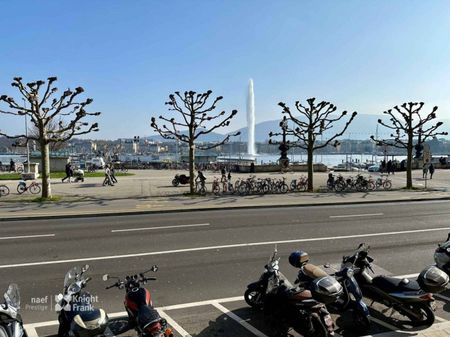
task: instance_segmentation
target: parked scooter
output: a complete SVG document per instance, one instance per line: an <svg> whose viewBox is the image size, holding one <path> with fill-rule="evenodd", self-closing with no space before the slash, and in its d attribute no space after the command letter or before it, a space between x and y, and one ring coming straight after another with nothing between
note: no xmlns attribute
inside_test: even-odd
<svg viewBox="0 0 450 337"><path fill-rule="evenodd" d="M161 318L157 310L153 308L150 291L140 286L157 278L153 277L145 277L145 274L151 271L156 272L159 268L155 265L150 269L137 275L126 276L124 281L117 277L111 276L107 274L103 275L103 281L106 281L110 279L117 279L117 282L111 285L106 287L106 289L110 289L114 287L121 289L125 289L126 293L125 302L125 308L128 314L130 326L134 327L140 337L173 337L172 329L168 327L166 320Z"/></svg>
<svg viewBox="0 0 450 337"><path fill-rule="evenodd" d="M384 276L378 276L372 277L367 270L374 273L371 263L375 260L368 255L370 247L362 243L358 247L353 255L343 257L342 267L354 267L354 276L358 283L361 289L363 294L374 302L378 302L392 309L392 313L395 311L408 318L413 326L422 326L429 327L434 323L435 317L432 307L434 301L433 294L444 290L449 281L449 277L443 272L434 266L428 267L421 272L417 280Z"/></svg>
<svg viewBox="0 0 450 337"><path fill-rule="evenodd" d="M353 318L353 329L365 334L369 330L371 325L370 320L370 313L367 306L364 302L362 293L356 280L353 276L355 267L353 265L349 266L344 266L339 270L335 270L335 273L331 275L340 283L343 289L341 294L334 303L330 303L328 307L330 307L339 312L350 310ZM295 283L303 287L308 287L311 282L319 277L324 277L329 275L319 267L314 265L309 262L309 254L303 251L295 251L290 254L289 260L290 264L299 270ZM331 268L330 264L325 264L324 268Z"/></svg>
<svg viewBox="0 0 450 337"><path fill-rule="evenodd" d="M59 310L59 314L58 318L59 322L58 337L90 337L104 335L106 331L111 332L107 327L108 321L108 317L103 309L97 309L93 307L93 303L94 297L89 293L83 290L91 279L90 277L85 277L84 273L89 269L89 265L86 265L81 268L75 266L66 273L64 281L64 289L63 294L58 294L58 302L57 306Z"/></svg>
<svg viewBox="0 0 450 337"><path fill-rule="evenodd" d="M22 319L18 311L20 307L20 295L18 287L16 284L10 284L7 291L5 292L4 297L5 302L0 305L0 337L27 337L27 334L23 327Z"/></svg>
<svg viewBox="0 0 450 337"><path fill-rule="evenodd" d="M285 335L291 326L297 332L307 337L319 337L334 336L334 324L330 315L325 306L326 303L334 302L342 288L332 277L324 277L313 281L309 290L305 289L296 289L285 277L279 270L279 258L277 258L277 249L275 248L274 252L265 268L265 270L258 281L248 285L244 295L245 300L252 308L262 309L274 319L276 326L277 332L280 336Z"/></svg>

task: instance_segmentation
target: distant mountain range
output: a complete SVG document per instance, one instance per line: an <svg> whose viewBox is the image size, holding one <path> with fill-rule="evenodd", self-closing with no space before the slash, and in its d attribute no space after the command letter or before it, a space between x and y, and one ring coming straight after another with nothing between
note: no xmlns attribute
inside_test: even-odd
<svg viewBox="0 0 450 337"><path fill-rule="evenodd" d="M358 114L354 120L341 138L342 139L364 140L369 139L371 135L376 135L377 129L378 119L382 118L385 116L365 114ZM268 142L270 132L279 132L280 128L279 124L280 120L271 120L258 123L255 126L255 138L256 142ZM212 142L222 140L225 135L213 132L202 137L202 140L206 142ZM340 131L344 126L348 118L347 118L336 123L335 126L323 135L324 139L325 139L334 135L333 129ZM378 138L388 138L391 133L390 130L385 128L380 125L378 128ZM247 141L248 129L249 128L246 127L236 130L241 132L240 136L233 138L236 140ZM444 123L439 130L448 132L450 135L450 120L441 119L436 121L441 121ZM164 140L158 135L147 137L152 140L159 141Z"/></svg>

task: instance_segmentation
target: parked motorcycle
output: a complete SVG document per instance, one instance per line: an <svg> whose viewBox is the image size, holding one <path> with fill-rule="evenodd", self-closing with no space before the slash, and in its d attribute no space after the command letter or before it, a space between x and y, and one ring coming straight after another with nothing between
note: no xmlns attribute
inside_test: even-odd
<svg viewBox="0 0 450 337"><path fill-rule="evenodd" d="M93 301L95 298L89 293L83 290L91 279L90 277L85 277L85 272L89 269L89 265L86 265L81 268L75 266L66 273L64 281L64 289L63 294L59 294L57 306L59 313L58 318L59 322L58 337L89 337L105 335L107 331L111 335L109 328L107 328L109 318L103 309L97 309L93 307Z"/></svg>
<svg viewBox="0 0 450 337"><path fill-rule="evenodd" d="M440 244L438 244L438 248L436 248L434 255L434 259L436 263L436 266L442 270L449 275L450 275L450 232L445 242Z"/></svg>
<svg viewBox="0 0 450 337"><path fill-rule="evenodd" d="M10 284L7 290L4 295L5 302L0 305L0 337L27 337L27 334L23 327L22 319L18 311L20 307L20 295L18 286L15 284Z"/></svg>
<svg viewBox="0 0 450 337"><path fill-rule="evenodd" d="M124 281L117 277L111 276L107 274L103 275L103 280L106 281L110 279L117 279L116 283L106 287L106 289L110 289L116 287L120 289L125 289L126 294L125 301L125 308L128 314L129 320L129 324L135 328L139 337L173 337L172 329L168 327L166 320L161 318L157 310L153 308L150 291L142 287L141 286L149 281L156 280L156 277L145 277L145 274L149 272L156 272L159 268L155 265L150 269L137 275L126 276Z"/></svg>
<svg viewBox="0 0 450 337"><path fill-rule="evenodd" d="M190 180L190 177L183 174L179 175L177 174L172 181L172 185L175 187L176 187L180 184L185 185L185 184L189 184Z"/></svg>
<svg viewBox="0 0 450 337"><path fill-rule="evenodd" d="M353 255L343 257L342 267L354 267L354 276L358 283L364 296L375 302L378 302L408 318L413 326L422 326L429 327L434 323L435 317L432 307L434 301L433 294L444 290L449 281L449 277L443 272L434 266L428 267L421 272L417 280L384 276L378 276L372 277L368 271L374 273L371 265L374 259L368 255L370 247L362 243L358 247Z"/></svg>
<svg viewBox="0 0 450 337"><path fill-rule="evenodd" d="M324 303L329 303L336 300L336 286L339 290L340 286L332 277L319 278L313 281L310 290L304 289L296 289L285 277L279 270L279 260L276 248L265 268L265 270L258 281L248 285L244 295L245 301L252 307L258 309L264 309L264 312L274 319L276 329L280 336L285 335L291 326L297 332L307 337L319 337L334 336L334 323Z"/></svg>
<svg viewBox="0 0 450 337"><path fill-rule="evenodd" d="M339 270L337 270L331 275L341 284L343 291L334 303L330 303L328 306L339 312L351 311L353 318L353 329L361 333L366 333L370 328L370 313L367 306L364 302L362 293L356 280L353 275L354 273L354 265L349 266L344 266ZM325 277L329 275L319 267L309 263L309 255L303 251L295 251L290 255L289 260L290 264L299 269L295 283L303 287L308 287L313 281L319 277ZM331 268L330 264L325 264L324 268Z"/></svg>

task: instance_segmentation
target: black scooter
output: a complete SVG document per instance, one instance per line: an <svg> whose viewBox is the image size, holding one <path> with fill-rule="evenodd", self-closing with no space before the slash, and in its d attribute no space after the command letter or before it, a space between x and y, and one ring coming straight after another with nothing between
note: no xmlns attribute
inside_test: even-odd
<svg viewBox="0 0 450 337"><path fill-rule="evenodd" d="M364 296L370 299L374 302L380 303L392 309L392 313L396 311L410 320L412 326L422 326L429 327L435 322L435 316L432 307L434 300L432 292L443 291L449 280L448 276L443 272L433 266L429 267L422 272L417 280L384 276L371 276L368 271L374 274L371 263L375 260L368 255L370 247L362 243L358 247L353 255L349 256L344 256L342 266L353 266L354 276L358 283Z"/></svg>

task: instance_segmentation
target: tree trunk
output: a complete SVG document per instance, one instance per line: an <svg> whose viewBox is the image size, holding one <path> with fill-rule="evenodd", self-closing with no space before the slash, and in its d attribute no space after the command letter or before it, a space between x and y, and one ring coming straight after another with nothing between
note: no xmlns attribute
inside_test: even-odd
<svg viewBox="0 0 450 337"><path fill-rule="evenodd" d="M52 197L50 181L50 161L49 144L45 143L45 141L41 141L41 163L42 167L41 171L42 177L42 198L50 198Z"/></svg>
<svg viewBox="0 0 450 337"><path fill-rule="evenodd" d="M412 179L412 164L413 144L413 139L412 135L408 137L407 157L406 177L406 187L407 189L411 189L413 188Z"/></svg>
<svg viewBox="0 0 450 337"><path fill-rule="evenodd" d="M194 190L195 170L195 146L193 142L192 142L190 143L189 144L189 166L190 186L190 194L193 195L195 191Z"/></svg>
<svg viewBox="0 0 450 337"><path fill-rule="evenodd" d="M313 148L310 144L310 146L308 146L307 155L308 156L307 159L308 177L308 190L309 192L313 192Z"/></svg>

